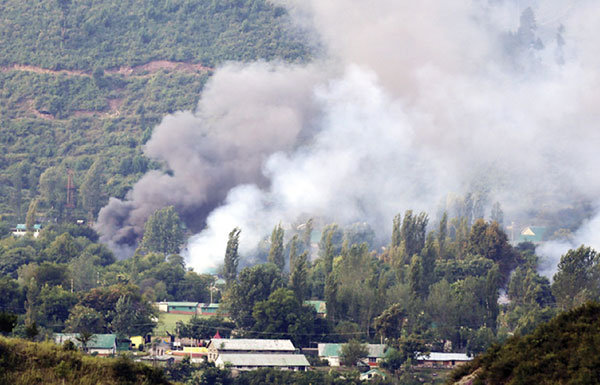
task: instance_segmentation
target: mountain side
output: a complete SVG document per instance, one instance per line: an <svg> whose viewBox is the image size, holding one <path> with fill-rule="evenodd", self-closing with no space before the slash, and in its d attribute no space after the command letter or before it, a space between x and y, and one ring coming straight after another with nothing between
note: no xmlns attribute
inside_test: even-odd
<svg viewBox="0 0 600 385"><path fill-rule="evenodd" d="M147 365L135 363L123 357L116 359L99 358L85 355L80 352L59 346L49 342L41 343L34 343L23 340L0 337L0 384L22 385L43 384L47 385L82 384L96 384L169 385L161 369L154 369Z"/></svg>
<svg viewBox="0 0 600 385"><path fill-rule="evenodd" d="M600 312L600 303L589 303L578 308L561 314L550 321L541 325L530 335L510 337L504 344L494 346L471 362L455 371L448 383L468 385L484 384L488 385L511 384L589 384L600 383Z"/></svg>
<svg viewBox="0 0 600 385"><path fill-rule="evenodd" d="M205 83L216 66L229 60L242 61L267 60L302 61L310 56L300 32L293 29L285 10L265 0L225 0L213 1L191 0L102 0L98 1L46 0L31 2L9 0L0 3L0 220L12 225L24 222L30 203L37 198L37 216L40 221L78 217L93 219L99 208L107 202L109 196L124 197L130 188L147 170L161 167L143 156L142 148L155 126L167 114L182 110L194 110ZM95 207L82 207L81 185L95 160L102 162L102 182ZM68 169L72 170L77 194L74 209L66 210Z"/></svg>

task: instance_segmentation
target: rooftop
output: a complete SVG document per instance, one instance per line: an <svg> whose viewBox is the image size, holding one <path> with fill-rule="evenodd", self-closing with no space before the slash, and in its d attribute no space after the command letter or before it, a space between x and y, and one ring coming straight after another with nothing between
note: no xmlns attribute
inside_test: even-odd
<svg viewBox="0 0 600 385"><path fill-rule="evenodd" d="M430 352L432 353L417 356L417 360L420 361L428 360L431 361L469 361L473 359L464 353L452 353L434 352Z"/></svg>
<svg viewBox="0 0 600 385"><path fill-rule="evenodd" d="M291 352L296 350L293 344L290 340L256 339L211 339L209 346L214 345L219 351L228 351L226 350L235 351L287 351Z"/></svg>
<svg viewBox="0 0 600 385"><path fill-rule="evenodd" d="M224 354L219 355L217 359L217 363L230 363L235 366L251 366L255 367L262 366L271 367L306 366L310 366L310 365L305 356L301 354Z"/></svg>
<svg viewBox="0 0 600 385"><path fill-rule="evenodd" d="M342 345L344 345L340 343L318 343L318 355L321 357L339 357ZM386 344L368 344L368 348L369 352L368 357L373 357L380 358L384 357L386 349Z"/></svg>

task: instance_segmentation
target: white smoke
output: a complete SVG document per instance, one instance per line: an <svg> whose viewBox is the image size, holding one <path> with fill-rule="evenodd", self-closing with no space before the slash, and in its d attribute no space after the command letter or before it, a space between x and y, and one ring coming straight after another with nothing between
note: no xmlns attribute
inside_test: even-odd
<svg viewBox="0 0 600 385"><path fill-rule="evenodd" d="M198 268L221 262L228 231L237 225L242 228L241 252L248 252L280 221L293 221L301 214L319 215L345 223L366 219L381 232L388 232L393 215L405 209L430 210L446 193L461 192L477 183L487 184L492 194L515 213L535 207L569 204L578 199L593 199L600 190L600 178L596 177L594 164L599 161L598 94L591 91L598 87L597 60L598 26L589 16L600 10L600 6L590 1L566 2L517 2L424 1L408 4L389 0L373 4L360 1L314 1L286 2L304 24L315 27L334 61L346 71L314 86L314 94L323 114L313 141L290 152L275 152L265 163L264 174L272 184L263 190L249 184L232 189L225 204L210 214L207 229L190 240L190 263ZM525 6L531 6L544 17L538 29L522 16ZM564 48L555 39L561 23L566 31ZM527 39L544 38L544 48L529 47ZM589 233L585 241L592 245L594 233ZM557 61L557 51L564 61Z"/></svg>
<svg viewBox="0 0 600 385"><path fill-rule="evenodd" d="M261 63L229 65L217 70L204 92L197 112L170 116L157 129L146 151L152 157L162 159L173 173L152 176L169 180L170 186L141 181L147 192L133 192L126 204L145 213L158 204L170 203L207 221L205 229L188 241L188 263L199 272L222 263L228 234L234 226L242 228L240 250L246 256L275 225L316 215L342 224L365 220L381 235L389 234L393 216L407 209L433 211L448 193L462 194L482 185L493 200L501 201L508 217L525 216L526 210L568 206L581 201L596 201L600 191L600 181L595 166L600 160L599 102L600 24L594 19L600 12L600 3L591 0L545 1L460 0L449 2L426 0L417 2L345 0L282 0L298 23L313 30L325 50L318 62L303 66ZM587 244L600 244L593 228L600 228L600 219L593 219L580 231Z"/></svg>

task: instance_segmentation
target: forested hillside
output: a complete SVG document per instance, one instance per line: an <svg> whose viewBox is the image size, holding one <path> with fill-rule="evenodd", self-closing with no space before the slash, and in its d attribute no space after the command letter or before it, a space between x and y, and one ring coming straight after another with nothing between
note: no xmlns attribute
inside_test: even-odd
<svg viewBox="0 0 600 385"><path fill-rule="evenodd" d="M153 127L169 112L195 108L201 89L215 66L227 60L276 59L298 61L308 56L308 50L290 30L285 10L263 0L233 1L170 0L164 1L87 1L49 0L30 2L11 0L0 3L0 221L4 221L3 229L24 222L31 201L37 199L36 211L41 220L61 219L65 216L67 169L74 170L74 183L78 191L74 209L69 215L92 219L109 196L123 197L132 184L146 171L156 166L143 157L141 147L150 136Z"/></svg>
<svg viewBox="0 0 600 385"><path fill-rule="evenodd" d="M594 384L600 382L598 367L600 366L598 341L600 337L600 304L590 303L563 314L540 326L530 335L512 337L502 345L496 345L469 364L454 373L452 383L457 380L470 378L472 384L486 384L490 385L509 384Z"/></svg>

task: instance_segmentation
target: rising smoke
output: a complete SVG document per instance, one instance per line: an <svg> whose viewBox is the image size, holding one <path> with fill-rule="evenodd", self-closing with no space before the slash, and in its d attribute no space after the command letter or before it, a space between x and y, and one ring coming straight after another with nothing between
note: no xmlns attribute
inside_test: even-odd
<svg viewBox="0 0 600 385"><path fill-rule="evenodd" d="M593 1L437 1L403 2L383 0L376 3L353 0L288 0L283 2L298 23L315 31L325 51L317 64L295 65L272 63L229 64L219 69L211 79L195 112L181 112L164 118L145 148L147 155L164 163L168 173L153 171L139 181L124 202L114 199L100 212L99 227L104 240L120 245L140 235L145 218L158 208L173 204L188 222L207 227L188 242L188 263L199 271L222 262L228 232L235 226L242 228L240 251L247 255L278 222L288 223L313 215L342 223L366 221L381 234L390 234L392 216L407 209L435 211L448 193L460 194L478 187L503 204L508 217L514 218L534 208L568 207L582 200L595 202L600 192L600 180L595 169L600 157L597 147L600 142L598 76L600 27L592 16L600 13L600 4ZM592 219L575 237L576 244L585 232L587 244L594 245L598 232L584 230L600 224L600 219Z"/></svg>

